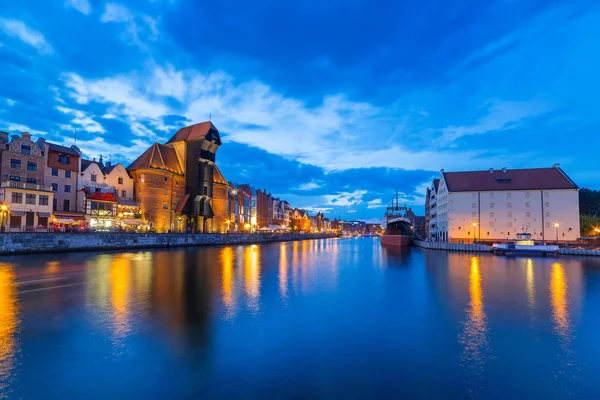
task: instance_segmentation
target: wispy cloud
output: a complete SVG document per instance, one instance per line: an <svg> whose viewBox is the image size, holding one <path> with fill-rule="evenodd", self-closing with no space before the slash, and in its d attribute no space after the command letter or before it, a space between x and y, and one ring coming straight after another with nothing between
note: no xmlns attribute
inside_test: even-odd
<svg viewBox="0 0 600 400"><path fill-rule="evenodd" d="M127 7L117 3L106 3L104 12L99 20L104 23L123 23L126 27L124 37L126 41L143 49L147 47L147 41L153 41L157 39L158 35L158 24L157 20L149 16L131 12Z"/></svg>
<svg viewBox="0 0 600 400"><path fill-rule="evenodd" d="M375 200L368 201L367 204L368 205L367 207L368 209L379 208L383 208L386 206L382 204L382 200L380 199L373 199Z"/></svg>
<svg viewBox="0 0 600 400"><path fill-rule="evenodd" d="M67 0L66 3L66 7L68 8L72 8L78 11L83 14L88 15L91 13L92 9L89 0Z"/></svg>
<svg viewBox="0 0 600 400"><path fill-rule="evenodd" d="M61 106L57 106L57 110L65 114L73 115L72 123L79 126L84 130L90 133L104 133L105 131L101 124L96 121L91 117L81 110L77 110Z"/></svg>
<svg viewBox="0 0 600 400"><path fill-rule="evenodd" d="M332 195L323 195L324 205L345 206L350 206L362 203L362 197L368 192L365 190L356 190L352 192L342 192Z"/></svg>
<svg viewBox="0 0 600 400"><path fill-rule="evenodd" d="M309 191L320 188L322 185L314 181L312 181L299 185L296 189L296 190L303 191Z"/></svg>
<svg viewBox="0 0 600 400"><path fill-rule="evenodd" d="M47 42L43 35L37 31L27 26L23 21L12 19L0 18L0 29L7 35L17 38L23 42L35 48L43 54L47 54L52 52L52 48Z"/></svg>

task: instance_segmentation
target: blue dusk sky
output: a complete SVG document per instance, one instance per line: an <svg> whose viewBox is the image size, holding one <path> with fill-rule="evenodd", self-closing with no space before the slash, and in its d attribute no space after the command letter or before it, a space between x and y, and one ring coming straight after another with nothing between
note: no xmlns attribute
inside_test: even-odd
<svg viewBox="0 0 600 400"><path fill-rule="evenodd" d="M163 142L183 126L211 118L222 134L223 144L217 154L217 163L228 180L264 188L298 206L346 219L379 219L397 187L402 201L422 213L426 186L441 170L546 167L558 162L580 187L600 188L600 164L597 154L600 142L600 2L591 0L472 0L454 1L330 0L326 1L218 0L136 0L117 2L97 0L0 1L0 130L16 133L24 131L70 146L76 132L78 145L88 158L103 156L127 165L155 141Z"/></svg>

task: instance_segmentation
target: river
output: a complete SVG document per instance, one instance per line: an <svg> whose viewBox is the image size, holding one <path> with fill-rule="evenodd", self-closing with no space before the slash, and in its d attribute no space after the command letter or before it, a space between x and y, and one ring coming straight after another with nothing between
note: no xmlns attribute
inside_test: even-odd
<svg viewBox="0 0 600 400"><path fill-rule="evenodd" d="M600 260L592 258L507 258L485 254L450 253L413 248L403 251L382 248L377 239L331 239L258 245L140 251L17 256L0 258L0 398L304 398L599 398L600 390Z"/></svg>

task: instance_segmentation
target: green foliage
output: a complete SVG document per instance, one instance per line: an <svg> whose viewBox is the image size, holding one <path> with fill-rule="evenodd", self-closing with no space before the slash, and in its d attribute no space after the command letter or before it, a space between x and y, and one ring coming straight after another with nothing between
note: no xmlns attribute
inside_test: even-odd
<svg viewBox="0 0 600 400"><path fill-rule="evenodd" d="M290 229L291 227L292 232L296 232L297 228L296 220L295 218L291 218L290 225Z"/></svg>
<svg viewBox="0 0 600 400"><path fill-rule="evenodd" d="M583 215L593 216L600 217L600 191L596 190L592 190L584 188L579 190L579 198L580 214Z"/></svg>
<svg viewBox="0 0 600 400"><path fill-rule="evenodd" d="M588 215L581 215L580 220L580 227L582 236L598 236L596 229L600 229L600 218Z"/></svg>

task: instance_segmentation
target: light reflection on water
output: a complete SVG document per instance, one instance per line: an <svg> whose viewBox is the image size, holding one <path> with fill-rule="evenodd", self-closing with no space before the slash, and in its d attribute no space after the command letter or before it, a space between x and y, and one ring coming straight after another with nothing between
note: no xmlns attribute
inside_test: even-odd
<svg viewBox="0 0 600 400"><path fill-rule="evenodd" d="M600 273L600 261L572 259L515 259L491 256L383 249L372 239L311 241L216 248L66 256L18 258L11 264L0 264L0 392L17 391L17 397L40 397L34 382L54 394L62 394L59 384L44 379L44 368L60 369L67 376L77 376L76 369L116 384L127 375L154 376L156 380L143 378L151 397L165 373L178 383L165 397L187 397L198 390L210 397L235 397L247 393L259 398L265 386L275 385L284 398L288 387L301 397L317 397L326 393L335 397L359 396L361 384L377 384L381 392L410 397L480 397L509 390L513 395L526 388L531 397L552 397L556 394L589 394L600 387L594 380L579 388L582 379L600 372L595 360L600 353L587 338L595 337L600 324L591 310L600 305L592 295L583 296ZM76 339L81 358L75 366L64 363L64 348ZM49 339L45 333L49 310L62 317L51 328L60 330ZM544 380L545 385L522 386L512 382ZM86 394L85 379L80 378L69 385L80 385L79 394ZM233 374L241 377L235 387L225 383ZM315 382L326 382L329 387L323 394ZM426 393L412 391L426 386L432 388ZM22 345L29 348L24 359L20 354ZM582 302L587 303L588 314L582 313Z"/></svg>

